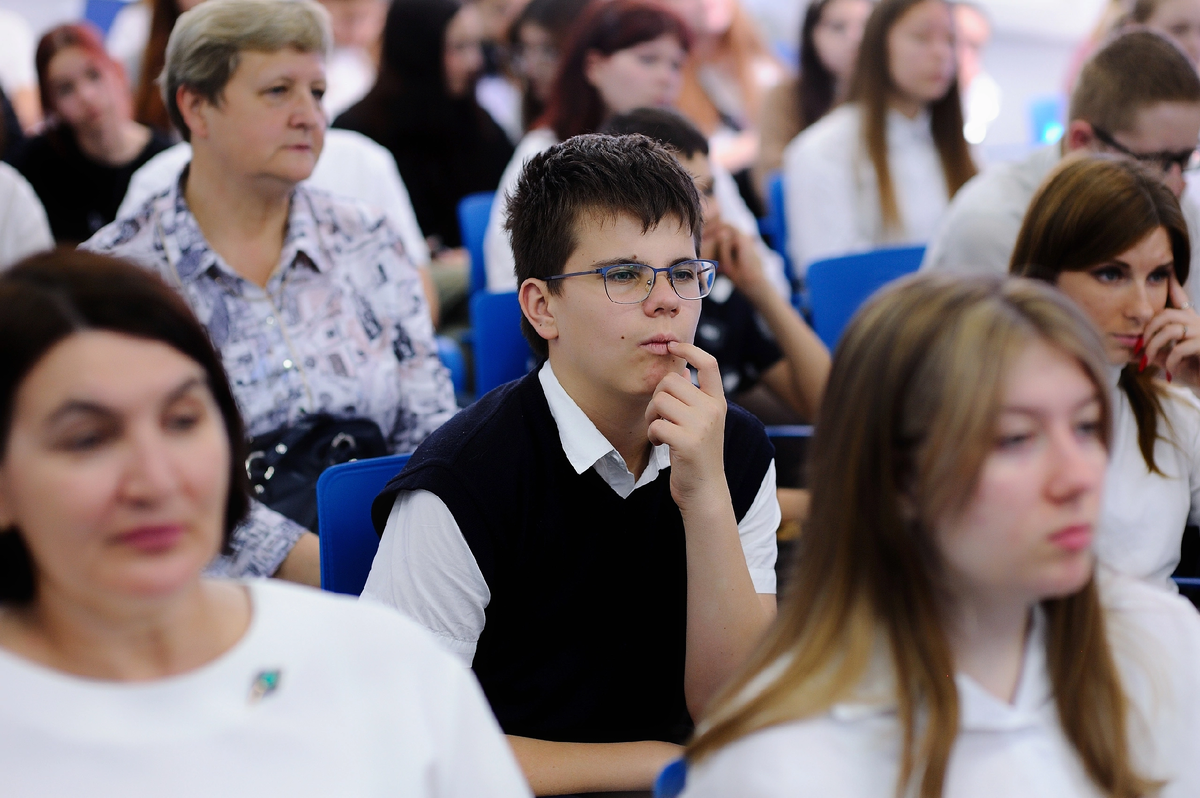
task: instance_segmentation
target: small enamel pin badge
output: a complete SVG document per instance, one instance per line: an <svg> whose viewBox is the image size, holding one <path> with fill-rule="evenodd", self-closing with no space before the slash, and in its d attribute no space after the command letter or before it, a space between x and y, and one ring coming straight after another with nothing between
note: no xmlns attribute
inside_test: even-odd
<svg viewBox="0 0 1200 798"><path fill-rule="evenodd" d="M253 705L259 702L277 690L279 686L281 677L281 669L275 669L260 672L255 678L252 684L248 702Z"/></svg>

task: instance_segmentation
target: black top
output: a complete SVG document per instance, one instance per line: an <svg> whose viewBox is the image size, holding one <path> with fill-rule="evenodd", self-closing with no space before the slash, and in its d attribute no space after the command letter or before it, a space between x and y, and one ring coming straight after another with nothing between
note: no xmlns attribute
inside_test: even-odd
<svg viewBox="0 0 1200 798"><path fill-rule="evenodd" d="M28 141L14 161L14 166L24 175L38 195L46 211L54 238L61 244L77 244L88 239L103 226L114 221L120 204L127 190L132 174L155 155L172 145L171 140L159 132L153 132L147 144L132 162L116 167L93 162L80 150L73 132L67 126L58 126Z"/></svg>
<svg viewBox="0 0 1200 798"><path fill-rule="evenodd" d="M24 135L12 105L0 87L0 141L0 160L11 163L14 157L21 147L24 141Z"/></svg>
<svg viewBox="0 0 1200 798"><path fill-rule="evenodd" d="M695 344L715 357L720 368L725 393L731 395L748 390L758 383L764 373L783 358L782 351L747 298L735 288L725 301L720 302L711 294L704 299L695 337Z"/></svg>
<svg viewBox="0 0 1200 798"><path fill-rule="evenodd" d="M419 447L408 466L376 499L371 512L377 529L382 530L399 490L431 490L450 508L492 593L472 666L505 733L555 741L608 742L643 740L685 741L692 728L684 697L686 610L686 554L682 517L670 494L670 468L623 500L591 468L577 475L563 452L557 429L536 372L496 389L446 423ZM745 411L731 404L726 417L724 460L735 515L740 522L753 503L774 453L762 425Z"/></svg>

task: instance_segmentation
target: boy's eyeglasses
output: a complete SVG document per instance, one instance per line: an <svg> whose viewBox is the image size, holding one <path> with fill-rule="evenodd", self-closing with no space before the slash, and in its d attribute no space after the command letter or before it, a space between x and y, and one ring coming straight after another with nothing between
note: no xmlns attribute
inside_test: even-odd
<svg viewBox="0 0 1200 798"><path fill-rule="evenodd" d="M673 290L683 300L699 300L709 294L714 282L718 264L711 260L696 259L681 262L665 268L655 268L645 264L623 263L586 271L549 276L548 280L559 280L572 277L599 274L603 276L606 294L611 301L618 304L639 304L647 298L653 289L658 273L666 273Z"/></svg>
<svg viewBox="0 0 1200 798"><path fill-rule="evenodd" d="M1178 166L1182 172L1192 172L1200 169L1200 152L1195 149L1176 152L1167 152L1141 153L1135 152L1116 141L1110 133L1094 125L1092 129L1097 139L1107 146L1142 163L1157 165L1164 174L1169 173L1172 166Z"/></svg>

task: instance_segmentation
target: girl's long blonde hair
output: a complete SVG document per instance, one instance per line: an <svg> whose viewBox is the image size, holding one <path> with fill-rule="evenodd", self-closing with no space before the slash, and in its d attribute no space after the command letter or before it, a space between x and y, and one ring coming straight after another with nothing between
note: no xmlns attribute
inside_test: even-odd
<svg viewBox="0 0 1200 798"><path fill-rule="evenodd" d="M923 275L909 279L877 296L855 317L837 349L814 440L810 466L812 507L777 621L745 669L719 696L687 754L694 762L755 731L819 714L855 693L882 641L894 676L902 750L896 794L940 798L960 719L954 662L945 631L941 557L932 535L934 520L961 509L972 494L983 464L994 445L995 425L1009 366L1032 342L1041 341L1074 358L1096 387L1107 447L1110 409L1102 344L1087 319L1056 291L1034 281ZM1061 725L1095 783L1110 797L1135 798L1154 787L1134 771L1127 742L1126 701L1107 640L1104 617L1094 580L1077 593L1042 602L1048 623L1047 658Z"/></svg>

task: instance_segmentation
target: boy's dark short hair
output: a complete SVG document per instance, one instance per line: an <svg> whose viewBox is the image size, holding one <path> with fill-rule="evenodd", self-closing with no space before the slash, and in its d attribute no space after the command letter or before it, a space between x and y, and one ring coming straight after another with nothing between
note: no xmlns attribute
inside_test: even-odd
<svg viewBox="0 0 1200 798"><path fill-rule="evenodd" d="M1200 103L1200 79L1193 64L1178 46L1158 33L1138 28L1119 34L1102 47L1083 67L1071 97L1069 119L1085 121L1110 133L1128 131L1135 127L1138 113L1146 107L1165 102Z"/></svg>
<svg viewBox="0 0 1200 798"><path fill-rule="evenodd" d="M614 218L623 214L641 222L645 233L670 216L691 234L698 250L702 227L702 210L692 177L684 170L670 151L646 136L612 136L591 134L576 136L534 157L526 164L510 199L505 228L510 233L518 287L528 278L544 279L560 273L578 245L577 231L584 214ZM548 346L523 316L521 330L536 354L548 357ZM562 291L558 281L550 281L547 288L552 294Z"/></svg>
<svg viewBox="0 0 1200 798"><path fill-rule="evenodd" d="M706 137L695 125L676 111L663 108L641 108L630 112L613 116L600 128L599 133L614 136L639 134L647 136L679 154L682 158L689 159L698 154L709 156L709 145Z"/></svg>

